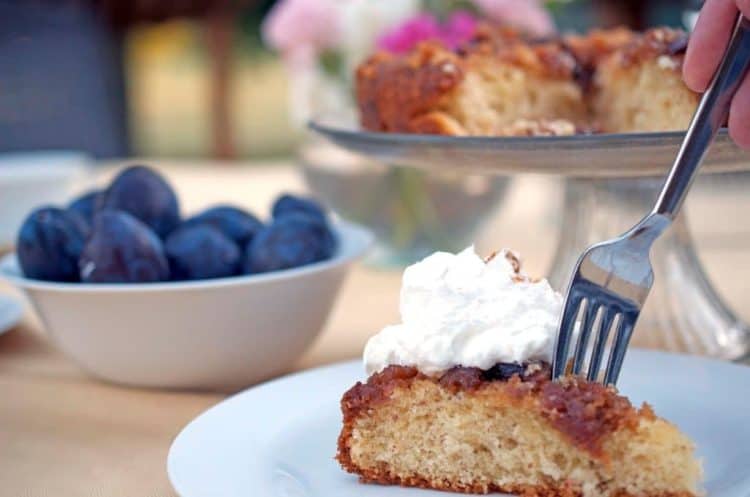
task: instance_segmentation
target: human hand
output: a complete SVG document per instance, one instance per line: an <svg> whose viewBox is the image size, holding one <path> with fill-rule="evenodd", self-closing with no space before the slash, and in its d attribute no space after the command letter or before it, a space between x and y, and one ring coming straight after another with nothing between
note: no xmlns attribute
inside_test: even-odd
<svg viewBox="0 0 750 497"><path fill-rule="evenodd" d="M716 71L726 49L736 21L738 11L750 19L750 0L706 0L690 39L683 67L683 77L688 87L697 92L705 91ZM737 144L746 149L750 149L750 78L745 78L734 97L731 105L728 124L730 135Z"/></svg>

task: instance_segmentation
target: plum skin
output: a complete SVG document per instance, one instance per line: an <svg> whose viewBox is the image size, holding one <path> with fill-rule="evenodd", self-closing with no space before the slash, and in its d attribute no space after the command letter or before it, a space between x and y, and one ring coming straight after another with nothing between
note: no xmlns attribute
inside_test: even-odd
<svg viewBox="0 0 750 497"><path fill-rule="evenodd" d="M102 210L95 215L90 237L85 245L79 261L80 276L82 281L88 283L141 283L169 281L169 267L160 238L146 225L126 212L110 210Z"/></svg>
<svg viewBox="0 0 750 497"><path fill-rule="evenodd" d="M180 224L179 203L174 191L164 178L155 171L145 166L132 166L119 173L107 189L103 192L99 208L125 211L150 227L159 237L164 238Z"/></svg>
<svg viewBox="0 0 750 497"><path fill-rule="evenodd" d="M27 217L19 231L16 246L18 261L24 275L29 278L49 281L66 282L79 282L78 260L84 246L88 228L83 220L77 215L55 207L45 206L35 210Z"/></svg>
<svg viewBox="0 0 750 497"><path fill-rule="evenodd" d="M282 194L277 198L272 207L272 215L275 220L285 215L296 213L303 213L315 218L323 222L327 222L327 216L324 208L316 201L310 198L298 196L290 194Z"/></svg>
<svg viewBox="0 0 750 497"><path fill-rule="evenodd" d="M92 225L93 218L98 207L102 200L102 192L99 190L91 190L76 197L67 207L67 211L76 213L81 216L88 226Z"/></svg>
<svg viewBox="0 0 750 497"><path fill-rule="evenodd" d="M205 210L200 213L189 218L182 223L181 227L203 225L211 226L217 229L236 243L241 247L247 244L264 226L260 220L248 212L233 206L225 205L219 205Z"/></svg>
<svg viewBox="0 0 750 497"><path fill-rule="evenodd" d="M243 269L246 274L254 274L298 267L328 259L333 255L336 247L335 239L327 224L305 214L292 214L283 215L256 235L256 237L247 245Z"/></svg>
<svg viewBox="0 0 750 497"><path fill-rule="evenodd" d="M172 233L165 242L165 250L171 271L171 279L176 280L198 280L233 276L239 273L241 265L241 252L237 245L232 240L217 229L209 225L196 225L194 226L183 226Z"/></svg>
<svg viewBox="0 0 750 497"><path fill-rule="evenodd" d="M280 195L273 204L270 224L266 225L251 213L230 205L217 205L181 222L177 196L165 179L155 171L145 166L132 166L120 172L105 190L90 190L78 196L64 209L46 206L31 213L18 234L18 259L24 274L29 277L54 281L97 283L142 283L159 281L205 279L269 272L302 266L330 258L336 250L337 240L329 225L326 210L315 199L288 194Z"/></svg>

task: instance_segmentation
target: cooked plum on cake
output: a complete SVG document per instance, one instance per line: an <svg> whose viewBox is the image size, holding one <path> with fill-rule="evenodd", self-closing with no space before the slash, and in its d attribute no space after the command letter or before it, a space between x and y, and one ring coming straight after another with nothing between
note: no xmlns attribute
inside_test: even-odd
<svg viewBox="0 0 750 497"><path fill-rule="evenodd" d="M343 427L339 437L337 459L346 471L359 475L361 482L399 485L471 493L505 492L544 497L687 497L700 495L701 468L693 453L693 443L673 425L657 416L647 404L637 408L613 388L572 376L551 382L549 364L563 298L544 280L531 279L521 271L518 257L506 250L484 261L469 249L457 255L437 253L405 270L401 295L402 324L387 327L369 340L363 356L369 379L349 389L342 398Z"/></svg>

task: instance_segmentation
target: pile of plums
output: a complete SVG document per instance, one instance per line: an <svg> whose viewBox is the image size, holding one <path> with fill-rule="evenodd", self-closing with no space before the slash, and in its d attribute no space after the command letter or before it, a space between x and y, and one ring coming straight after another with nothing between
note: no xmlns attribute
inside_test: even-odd
<svg viewBox="0 0 750 497"><path fill-rule="evenodd" d="M66 208L47 206L36 209L27 217L20 230L17 241L17 256L24 275L29 278L51 281L97 283L137 283L207 279L268 272L302 266L330 258L336 250L337 242L323 208L314 200L285 194L277 198L272 209L272 218L265 223L247 211L228 205L215 206L184 220L180 216L178 197L161 175L146 166L133 166L122 171L106 189L87 193L77 198Z"/></svg>

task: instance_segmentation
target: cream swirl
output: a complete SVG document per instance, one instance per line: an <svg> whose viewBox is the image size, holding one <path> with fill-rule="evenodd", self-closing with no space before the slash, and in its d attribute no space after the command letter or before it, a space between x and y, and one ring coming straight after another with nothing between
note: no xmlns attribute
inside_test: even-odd
<svg viewBox="0 0 750 497"><path fill-rule="evenodd" d="M475 367L487 370L498 362L519 363L537 360L550 361L562 305L562 297L544 280L532 280L521 272L517 256L510 251L504 250L485 261L471 247L458 254L438 252L407 268L404 273L400 298L401 324L386 327L368 341L364 351L364 363L368 374L379 372L389 365L414 366L424 374L435 375L456 366Z"/></svg>

